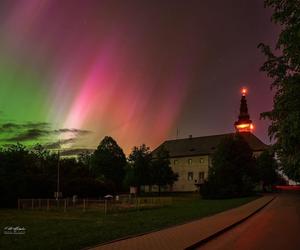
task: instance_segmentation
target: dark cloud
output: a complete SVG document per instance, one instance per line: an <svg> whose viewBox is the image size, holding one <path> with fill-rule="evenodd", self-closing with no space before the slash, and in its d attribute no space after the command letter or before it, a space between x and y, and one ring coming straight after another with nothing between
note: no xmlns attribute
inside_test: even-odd
<svg viewBox="0 0 300 250"><path fill-rule="evenodd" d="M4 139L5 141L12 142L19 142L26 141L35 140L39 138L48 134L49 134L49 132L45 130L37 129L29 129L20 133L15 136L8 138Z"/></svg>
<svg viewBox="0 0 300 250"><path fill-rule="evenodd" d="M51 129L50 128L50 124L46 122L40 122L32 123L34 122L22 123L7 122L0 125L0 132L5 133L11 133L15 135L7 139L4 140L7 141L24 141L37 139L40 137L47 135L55 134L72 133L77 136L84 135L91 133L91 131L87 130L78 129L72 128Z"/></svg>
<svg viewBox="0 0 300 250"><path fill-rule="evenodd" d="M43 122L33 123L29 122L29 123L22 124L22 127L25 128L48 128L50 125L50 123Z"/></svg>
<svg viewBox="0 0 300 250"><path fill-rule="evenodd" d="M73 143L78 139L74 138L67 138L69 139L59 140L58 141L51 143L45 144L44 147L48 149L58 149L63 145L71 143Z"/></svg>
<svg viewBox="0 0 300 250"><path fill-rule="evenodd" d="M96 150L94 149L78 148L74 149L70 149L62 150L60 154L62 155L60 156L76 156L87 153L90 154L94 152Z"/></svg>
<svg viewBox="0 0 300 250"><path fill-rule="evenodd" d="M19 124L11 123L4 123L3 125L2 123L1 130L5 130L16 129L20 128L20 125Z"/></svg>
<svg viewBox="0 0 300 250"><path fill-rule="evenodd" d="M66 128L61 129L55 130L54 131L54 132L59 133L71 133L78 134L82 135L91 133L91 131L87 130L73 129L75 128L70 129Z"/></svg>
<svg viewBox="0 0 300 250"><path fill-rule="evenodd" d="M0 127L0 131L3 132L10 132L15 130L28 129L46 129L51 124L43 122L33 123L18 123L9 122L2 124Z"/></svg>
<svg viewBox="0 0 300 250"><path fill-rule="evenodd" d="M92 133L92 131L87 130L73 129L75 128L70 129L66 128L62 128L64 129L59 129L51 131L51 133L63 134L64 133L73 133L74 135L75 136L81 136ZM72 138L61 140L54 142L43 145L48 149L57 149L61 147L61 146L66 144L73 143L78 139L78 137L72 137Z"/></svg>
<svg viewBox="0 0 300 250"><path fill-rule="evenodd" d="M35 123L31 122L25 123L21 123L7 122L0 125L0 133L4 133L4 139L2 135L0 141L7 142L14 142L37 141L41 139L48 141L51 141L51 136L58 136L61 134L72 133L72 138L66 139L61 140L56 142L50 142L44 146L49 149L54 149L58 148L62 145L70 143L75 141L77 137L83 136L92 132L88 130L83 130L72 128L51 129L51 124L44 122L39 122Z"/></svg>

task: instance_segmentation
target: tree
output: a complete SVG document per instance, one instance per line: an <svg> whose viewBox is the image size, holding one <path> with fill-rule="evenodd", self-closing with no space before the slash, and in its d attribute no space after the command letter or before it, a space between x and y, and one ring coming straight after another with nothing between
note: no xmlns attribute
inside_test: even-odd
<svg viewBox="0 0 300 250"><path fill-rule="evenodd" d="M26 170L27 165L28 167L29 154L28 150L24 146L20 144L16 144L8 147L8 148L1 150L0 157L0 193L2 202L0 203L2 207L9 207L17 205L17 198L23 197L27 195Z"/></svg>
<svg viewBox="0 0 300 250"><path fill-rule="evenodd" d="M140 186L143 185L151 185L151 162L152 158L150 150L151 149L144 144L139 147L134 147L131 153L128 158L129 164L127 173L126 178L127 183L130 185L138 187L138 191L140 190Z"/></svg>
<svg viewBox="0 0 300 250"><path fill-rule="evenodd" d="M57 165L59 158L58 154L51 153L40 145L37 145L30 149L20 144L16 144L0 150L0 192L1 198L0 207L15 207L17 203L17 198L51 198L56 190L57 180ZM69 197L75 194L84 197L97 197L108 193L106 184L97 180L90 168L89 159L89 155L84 155L84 157L80 157L79 160L74 159L60 159L60 189L65 197Z"/></svg>
<svg viewBox="0 0 300 250"><path fill-rule="evenodd" d="M125 173L126 159L125 155L122 149L112 137L106 136L100 143L96 150L94 152L92 156L91 163L92 169L94 172L95 176L107 183L107 185L111 185L115 187L117 191L121 189Z"/></svg>
<svg viewBox="0 0 300 250"><path fill-rule="evenodd" d="M91 160L92 156L91 153L87 152L82 152L84 153L79 154L78 161L80 165L88 167L89 170L91 167Z"/></svg>
<svg viewBox="0 0 300 250"><path fill-rule="evenodd" d="M227 198L243 196L251 194L256 182L258 178L256 168L255 160L251 149L245 140L238 134L224 138L217 147L212 157L212 165L209 169L208 177L208 181L204 183L200 189L202 196L208 198Z"/></svg>
<svg viewBox="0 0 300 250"><path fill-rule="evenodd" d="M158 185L159 193L160 194L162 186L171 185L176 181L178 180L178 174L174 173L171 167L170 166L170 162L169 157L170 159L169 153L164 147L160 147L153 158L152 167L152 171L151 169L152 175L152 183L156 185Z"/></svg>
<svg viewBox="0 0 300 250"><path fill-rule="evenodd" d="M278 168L278 164L276 160L273 155L268 151L264 151L257 159L257 166L259 174L259 178L263 185L263 190L266 190L267 187L269 187L277 182L279 176L277 172Z"/></svg>
<svg viewBox="0 0 300 250"><path fill-rule="evenodd" d="M274 149L282 164L284 172L288 177L296 181L300 181L300 90L300 5L299 0L265 0L265 6L273 8L274 12L272 16L272 21L280 25L282 29L279 36L274 53L269 46L262 44L258 46L267 57L266 61L261 68L262 71L266 72L269 77L274 79L270 87L276 91L274 97L272 110L261 114L261 118L268 118L271 122L269 129L269 136L276 139Z"/></svg>

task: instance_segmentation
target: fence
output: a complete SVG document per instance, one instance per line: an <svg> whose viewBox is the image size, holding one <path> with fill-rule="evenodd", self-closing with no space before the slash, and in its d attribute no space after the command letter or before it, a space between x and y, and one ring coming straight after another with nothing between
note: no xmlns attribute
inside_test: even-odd
<svg viewBox="0 0 300 250"><path fill-rule="evenodd" d="M173 201L172 197L135 197L133 198L130 197L117 200L103 200L83 199L79 199L73 200L69 198L65 199L18 199L18 209L44 210L62 210L66 212L68 210L79 209L83 211L90 210L102 210L106 214L110 212L116 212L125 210L136 210L148 208L160 207L168 205L171 205Z"/></svg>

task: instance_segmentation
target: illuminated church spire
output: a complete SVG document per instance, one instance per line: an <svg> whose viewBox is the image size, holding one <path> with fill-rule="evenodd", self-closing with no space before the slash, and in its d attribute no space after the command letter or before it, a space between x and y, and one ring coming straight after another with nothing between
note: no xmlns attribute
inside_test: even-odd
<svg viewBox="0 0 300 250"><path fill-rule="evenodd" d="M235 128L237 132L252 132L253 128L253 125L251 119L250 121L250 116L248 112L247 102L246 98L247 90L246 88L243 88L241 92L242 92L242 96L240 106L240 113L238 119L239 120L234 123Z"/></svg>

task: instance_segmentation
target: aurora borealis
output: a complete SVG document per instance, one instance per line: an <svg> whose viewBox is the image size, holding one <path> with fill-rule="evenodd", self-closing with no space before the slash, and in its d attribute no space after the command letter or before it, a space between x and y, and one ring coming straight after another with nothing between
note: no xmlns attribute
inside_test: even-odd
<svg viewBox="0 0 300 250"><path fill-rule="evenodd" d="M2 0L0 7L0 144L5 145L18 142L30 145L38 142L50 148L55 148L59 140L63 148L95 148L106 134L115 138L127 154L133 146L144 143L153 148L166 139L175 139L177 128L180 132L179 137L185 137L191 134L198 136L231 132L238 113L240 95L239 91L242 86L247 86L249 90L248 104L250 114L256 128L255 133L267 143L267 122L259 120L259 113L270 109L272 105L272 95L269 89L269 80L258 70L264 59L257 47L258 43L263 42L274 45L277 29L270 23L270 11L263 8L262 0L244 1L239 0L223 1L155 1L50 0Z"/></svg>

